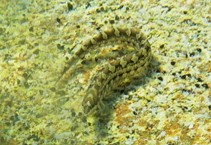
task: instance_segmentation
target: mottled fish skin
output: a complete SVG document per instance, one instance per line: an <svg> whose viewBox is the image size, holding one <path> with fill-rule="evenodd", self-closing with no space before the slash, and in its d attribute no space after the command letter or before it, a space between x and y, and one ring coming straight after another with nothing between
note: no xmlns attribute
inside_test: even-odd
<svg viewBox="0 0 211 145"><path fill-rule="evenodd" d="M70 65L76 64L78 59L84 59L86 53L100 48L99 44L103 44L106 45L109 41L113 41L111 43L128 41L126 44L130 43L135 49L134 51L131 51L114 59L109 59L109 61L101 65L101 69L97 71L93 77L89 80L90 82L87 90L82 102L82 105L84 109L84 114L89 115L92 109L99 105L103 98L115 87L123 81L128 78L134 78L143 74L147 69L149 63L151 59L151 50L150 45L147 39L141 31L137 28L132 28L113 26L111 26L106 29L101 31L96 35L91 38L84 40L82 44L77 45L72 49L73 55L70 61ZM73 76L75 67L71 67L65 74L70 74ZM62 75L64 80L67 76L70 77L70 75Z"/></svg>

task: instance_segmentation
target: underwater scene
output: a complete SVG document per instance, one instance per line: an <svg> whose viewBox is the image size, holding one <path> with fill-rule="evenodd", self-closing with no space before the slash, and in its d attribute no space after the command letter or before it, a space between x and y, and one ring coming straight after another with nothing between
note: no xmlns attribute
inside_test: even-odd
<svg viewBox="0 0 211 145"><path fill-rule="evenodd" d="M210 0L51 0L1 0L0 5L0 145L203 145L211 145L211 32L211 7Z"/></svg>

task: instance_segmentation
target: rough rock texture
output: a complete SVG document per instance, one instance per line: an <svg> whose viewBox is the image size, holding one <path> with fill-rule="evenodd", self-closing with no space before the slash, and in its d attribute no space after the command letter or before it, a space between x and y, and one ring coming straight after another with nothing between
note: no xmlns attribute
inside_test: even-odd
<svg viewBox="0 0 211 145"><path fill-rule="evenodd" d="M122 144L134 145L143 144L211 144L211 82L211 16L210 0L178 0L174 1L162 0L130 0L110 1L106 0L80 1L69 1L59 0L53 1L31 0L11 1L1 0L0 5L0 103L0 144L74 144ZM76 45L96 35L103 27L121 25L128 28L139 28L146 35L151 47L153 58L149 66L147 74L135 80L125 80L117 89L110 92L100 108L95 110L95 115L85 117L82 111L82 102L90 83L90 77L100 70L90 61L83 61L71 66L69 60L73 57L72 48ZM59 79L69 67L75 67L76 73L60 85L56 85ZM106 64L106 58L119 56L114 51L119 47L115 45L104 52L98 50ZM90 53L87 58L95 57L94 53ZM135 48L131 47L130 52Z"/></svg>

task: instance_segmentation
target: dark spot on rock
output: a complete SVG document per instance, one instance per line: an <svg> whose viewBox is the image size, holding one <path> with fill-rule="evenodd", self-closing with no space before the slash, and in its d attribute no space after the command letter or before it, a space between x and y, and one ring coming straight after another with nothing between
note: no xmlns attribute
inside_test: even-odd
<svg viewBox="0 0 211 145"><path fill-rule="evenodd" d="M78 115L79 117L83 116L82 112L79 112Z"/></svg>
<svg viewBox="0 0 211 145"><path fill-rule="evenodd" d="M182 107L182 109L185 113L188 109L188 107L184 106L186 107Z"/></svg>
<svg viewBox="0 0 211 145"><path fill-rule="evenodd" d="M87 8L91 6L92 5L88 2L85 8L87 9Z"/></svg>
<svg viewBox="0 0 211 145"><path fill-rule="evenodd" d="M185 55L187 59L188 57L187 53L186 52Z"/></svg>
<svg viewBox="0 0 211 145"><path fill-rule="evenodd" d="M192 52L190 53L190 57L192 57L196 55L194 54L196 53Z"/></svg>
<svg viewBox="0 0 211 145"><path fill-rule="evenodd" d="M131 94L128 98L128 100L132 100L133 96Z"/></svg>
<svg viewBox="0 0 211 145"><path fill-rule="evenodd" d="M163 78L162 77L158 77L158 80L163 81Z"/></svg>
<svg viewBox="0 0 211 145"><path fill-rule="evenodd" d="M49 89L52 91L55 92L57 90L53 87Z"/></svg>
<svg viewBox="0 0 211 145"><path fill-rule="evenodd" d="M138 115L137 114L134 110L133 113L134 115Z"/></svg>
<svg viewBox="0 0 211 145"><path fill-rule="evenodd" d="M67 62L69 59L70 58L66 56L65 58Z"/></svg>
<svg viewBox="0 0 211 145"><path fill-rule="evenodd" d="M102 28L100 27L95 28L98 30L99 30Z"/></svg>
<svg viewBox="0 0 211 145"><path fill-rule="evenodd" d="M196 87L199 88L200 88L200 85L199 84L195 84Z"/></svg>
<svg viewBox="0 0 211 145"><path fill-rule="evenodd" d="M24 72L23 77L26 79L28 79L29 75L29 72Z"/></svg>
<svg viewBox="0 0 211 145"><path fill-rule="evenodd" d="M76 115L75 111L74 113L73 111L71 114L72 117L75 117Z"/></svg>
<svg viewBox="0 0 211 145"><path fill-rule="evenodd" d="M114 20L110 20L108 21L112 24L114 24L115 21Z"/></svg>
<svg viewBox="0 0 211 145"><path fill-rule="evenodd" d="M64 46L60 44L57 44L57 48L60 50L64 50Z"/></svg>
<svg viewBox="0 0 211 145"><path fill-rule="evenodd" d="M191 78L191 74L187 74L188 77Z"/></svg>
<svg viewBox="0 0 211 145"><path fill-rule="evenodd" d="M172 8L168 6L164 6L162 7L167 9L167 12L171 11Z"/></svg>
<svg viewBox="0 0 211 145"><path fill-rule="evenodd" d="M90 134L87 132L83 132L84 137L85 136L88 136Z"/></svg>
<svg viewBox="0 0 211 145"><path fill-rule="evenodd" d="M208 88L208 86L205 82L204 84L201 85L206 89Z"/></svg>
<svg viewBox="0 0 211 145"><path fill-rule="evenodd" d="M82 120L82 122L86 123L87 121L86 117L84 115L81 120Z"/></svg>
<svg viewBox="0 0 211 145"><path fill-rule="evenodd" d="M171 65L174 66L176 63L177 62L171 61Z"/></svg>
<svg viewBox="0 0 211 145"><path fill-rule="evenodd" d="M184 75L180 77L183 79L186 79L186 75Z"/></svg>
<svg viewBox="0 0 211 145"><path fill-rule="evenodd" d="M73 10L73 5L72 4L68 2L67 5L69 11Z"/></svg>
<svg viewBox="0 0 211 145"><path fill-rule="evenodd" d="M55 20L59 23L61 23L61 20L58 18Z"/></svg>
<svg viewBox="0 0 211 145"><path fill-rule="evenodd" d="M75 124L75 125L71 127L71 131L73 131L78 128L78 125Z"/></svg>
<svg viewBox="0 0 211 145"><path fill-rule="evenodd" d="M103 11L104 11L104 7L101 7L100 10Z"/></svg>
<svg viewBox="0 0 211 145"><path fill-rule="evenodd" d="M101 12L99 8L97 8L96 11L98 13L100 13Z"/></svg>
<svg viewBox="0 0 211 145"><path fill-rule="evenodd" d="M123 5L120 5L118 9L122 9L123 7Z"/></svg>
<svg viewBox="0 0 211 145"><path fill-rule="evenodd" d="M30 135L27 139L27 140L31 140L32 139L34 141L39 141L39 137L35 135Z"/></svg>
<svg viewBox="0 0 211 145"><path fill-rule="evenodd" d="M186 79L187 77L191 78L191 74L186 74L181 76L182 79Z"/></svg>
<svg viewBox="0 0 211 145"><path fill-rule="evenodd" d="M119 20L119 16L116 15L115 18L115 20Z"/></svg>
<svg viewBox="0 0 211 145"><path fill-rule="evenodd" d="M68 53L71 54L72 54L72 51L69 47L68 49Z"/></svg>
<svg viewBox="0 0 211 145"><path fill-rule="evenodd" d="M201 48L197 48L196 51L199 51L197 52L201 53Z"/></svg>
<svg viewBox="0 0 211 145"><path fill-rule="evenodd" d="M163 47L164 49L164 44L160 45L161 50Z"/></svg>
<svg viewBox="0 0 211 145"><path fill-rule="evenodd" d="M183 11L183 14L187 14L187 11Z"/></svg>
<svg viewBox="0 0 211 145"><path fill-rule="evenodd" d="M32 53L38 55L40 51L39 49L36 50Z"/></svg>
<svg viewBox="0 0 211 145"><path fill-rule="evenodd" d="M29 29L30 32L33 32L34 30L33 26L32 28L31 26Z"/></svg>
<svg viewBox="0 0 211 145"><path fill-rule="evenodd" d="M156 73L160 73L161 72L159 68L158 70L157 68Z"/></svg>
<svg viewBox="0 0 211 145"><path fill-rule="evenodd" d="M198 78L196 79L200 82L202 82L204 81L200 78Z"/></svg>

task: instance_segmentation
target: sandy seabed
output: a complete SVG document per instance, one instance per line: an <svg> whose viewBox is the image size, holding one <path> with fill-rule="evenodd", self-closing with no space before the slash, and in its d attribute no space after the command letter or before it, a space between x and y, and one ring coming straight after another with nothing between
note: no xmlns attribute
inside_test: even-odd
<svg viewBox="0 0 211 145"><path fill-rule="evenodd" d="M211 35L211 6L209 0L132 0L109 1L105 0L81 1L74 1L56 0L52 1L32 0L17 0L11 1L1 0L0 5L0 102L0 144L10 145L23 144L72 145L93 144L134 145L145 144L149 145L162 144L175 145L211 144ZM85 86L86 74L81 73L76 75L74 81L70 81L59 89L54 85L63 72L71 55L71 48L75 43L79 43L85 39L96 34L100 28L107 25L124 25L128 27L139 27L146 36L151 44L153 59L149 67L149 72L144 78L140 78L140 83L133 83L127 86L123 92L115 91L110 94L112 99L105 101L105 108L109 115L105 116L92 116L85 118L79 113L80 107L80 101L85 92L79 88Z"/></svg>

